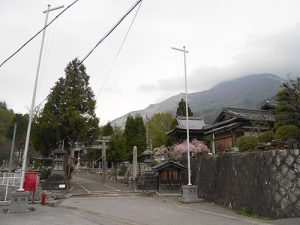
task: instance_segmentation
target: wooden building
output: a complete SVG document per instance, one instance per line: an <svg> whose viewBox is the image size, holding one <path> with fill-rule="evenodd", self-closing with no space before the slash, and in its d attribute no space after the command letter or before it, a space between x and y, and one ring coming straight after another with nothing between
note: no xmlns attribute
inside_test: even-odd
<svg viewBox="0 0 300 225"><path fill-rule="evenodd" d="M227 149L230 149L235 146L238 138L242 136L258 136L259 133L272 129L275 119L274 114L272 110L257 110L253 109L233 108L225 108L219 115L213 124L209 126L204 127L204 135L212 135L212 140L213 140L216 152L221 152Z"/></svg>
<svg viewBox="0 0 300 225"><path fill-rule="evenodd" d="M199 139L204 136L204 132L203 128L205 125L205 123L202 117L190 117L188 118L189 122L189 135L191 140L195 138L198 139ZM172 130L168 132L167 131L167 135L171 137L175 137L178 141L186 140L186 133L187 128L186 117L182 117L178 116L176 118L176 127Z"/></svg>
<svg viewBox="0 0 300 225"><path fill-rule="evenodd" d="M161 193L181 193L181 187L184 182L183 172L187 169L186 167L180 164L173 161L169 161L162 163L151 168L157 173L158 177L158 192Z"/></svg>

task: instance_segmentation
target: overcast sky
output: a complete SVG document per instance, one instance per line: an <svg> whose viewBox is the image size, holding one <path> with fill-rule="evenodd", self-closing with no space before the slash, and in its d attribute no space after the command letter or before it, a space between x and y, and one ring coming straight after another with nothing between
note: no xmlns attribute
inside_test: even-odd
<svg viewBox="0 0 300 225"><path fill-rule="evenodd" d="M184 91L183 55L171 49L171 46L182 48L184 44L189 52L187 59L188 83L189 92L203 91L224 80L253 73L272 73L282 76L289 74L298 74L300 70L300 0L153 0L144 0L122 50L105 83L104 82L134 15L135 11L104 41L84 63L90 78L90 84L97 98L97 113L102 125L130 111L141 109ZM64 70L67 64L77 56L81 60L97 42L137 0L80 0L47 29L43 60L38 87L36 104L42 103L59 77L64 76ZM73 0L0 0L0 63L43 26L45 15L42 13L50 3L53 7L72 4ZM41 39L40 35L0 69L0 101L4 101L16 112L26 113L30 107ZM49 19L53 18L59 11L54 11L49 14Z"/></svg>

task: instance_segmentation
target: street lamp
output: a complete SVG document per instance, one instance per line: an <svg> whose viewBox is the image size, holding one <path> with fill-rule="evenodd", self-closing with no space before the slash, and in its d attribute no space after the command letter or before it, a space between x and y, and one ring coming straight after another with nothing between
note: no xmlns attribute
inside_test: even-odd
<svg viewBox="0 0 300 225"><path fill-rule="evenodd" d="M44 42L45 37L46 29L44 29L43 32L41 45L39 55L37 68L35 80L34 89L32 98L31 107L29 114L29 119L26 137L25 146L23 156L20 185L18 191L24 191L23 185L24 183L25 172L26 168L27 156L28 152L29 144L30 137L31 127L35 105L35 100L39 74L41 61L42 57ZM61 6L50 9L50 7L52 6L48 5L48 9L42 12L45 13L46 13L45 18L45 28L47 25L49 12L52 11L59 9L64 7L65 6Z"/></svg>

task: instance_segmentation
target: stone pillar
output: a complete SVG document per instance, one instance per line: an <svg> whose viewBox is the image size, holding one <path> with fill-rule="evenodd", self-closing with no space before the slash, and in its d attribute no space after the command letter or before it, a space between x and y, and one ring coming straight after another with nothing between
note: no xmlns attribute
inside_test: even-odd
<svg viewBox="0 0 300 225"><path fill-rule="evenodd" d="M216 154L215 147L215 135L216 134L212 133L212 154L215 155Z"/></svg>
<svg viewBox="0 0 300 225"><path fill-rule="evenodd" d="M103 139L102 144L102 163L101 161L102 167L102 172L103 180L105 183L106 179L106 143Z"/></svg>
<svg viewBox="0 0 300 225"><path fill-rule="evenodd" d="M132 170L132 174L133 180L135 180L137 176L137 148L135 145L133 148L133 161Z"/></svg>

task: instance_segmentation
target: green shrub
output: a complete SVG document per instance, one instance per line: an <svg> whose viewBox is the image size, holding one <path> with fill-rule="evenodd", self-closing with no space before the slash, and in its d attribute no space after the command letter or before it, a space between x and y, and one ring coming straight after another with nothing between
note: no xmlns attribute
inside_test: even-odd
<svg viewBox="0 0 300 225"><path fill-rule="evenodd" d="M262 143L266 143L270 142L274 139L274 135L273 131L268 131L261 133L258 137L259 142Z"/></svg>
<svg viewBox="0 0 300 225"><path fill-rule="evenodd" d="M122 164L118 172L118 175L121 176L125 176L127 169L127 167L123 164Z"/></svg>
<svg viewBox="0 0 300 225"><path fill-rule="evenodd" d="M40 179L43 180L48 178L48 177L51 173L51 169L49 168L42 168L40 171Z"/></svg>
<svg viewBox="0 0 300 225"><path fill-rule="evenodd" d="M287 139L288 137L295 136L300 136L300 130L297 126L293 125L285 125L280 127L279 127L276 132L275 134L275 138L278 139Z"/></svg>
<svg viewBox="0 0 300 225"><path fill-rule="evenodd" d="M239 149L240 152L248 151L253 150L255 150L258 143L258 138L254 136L243 136L237 139L237 145Z"/></svg>

